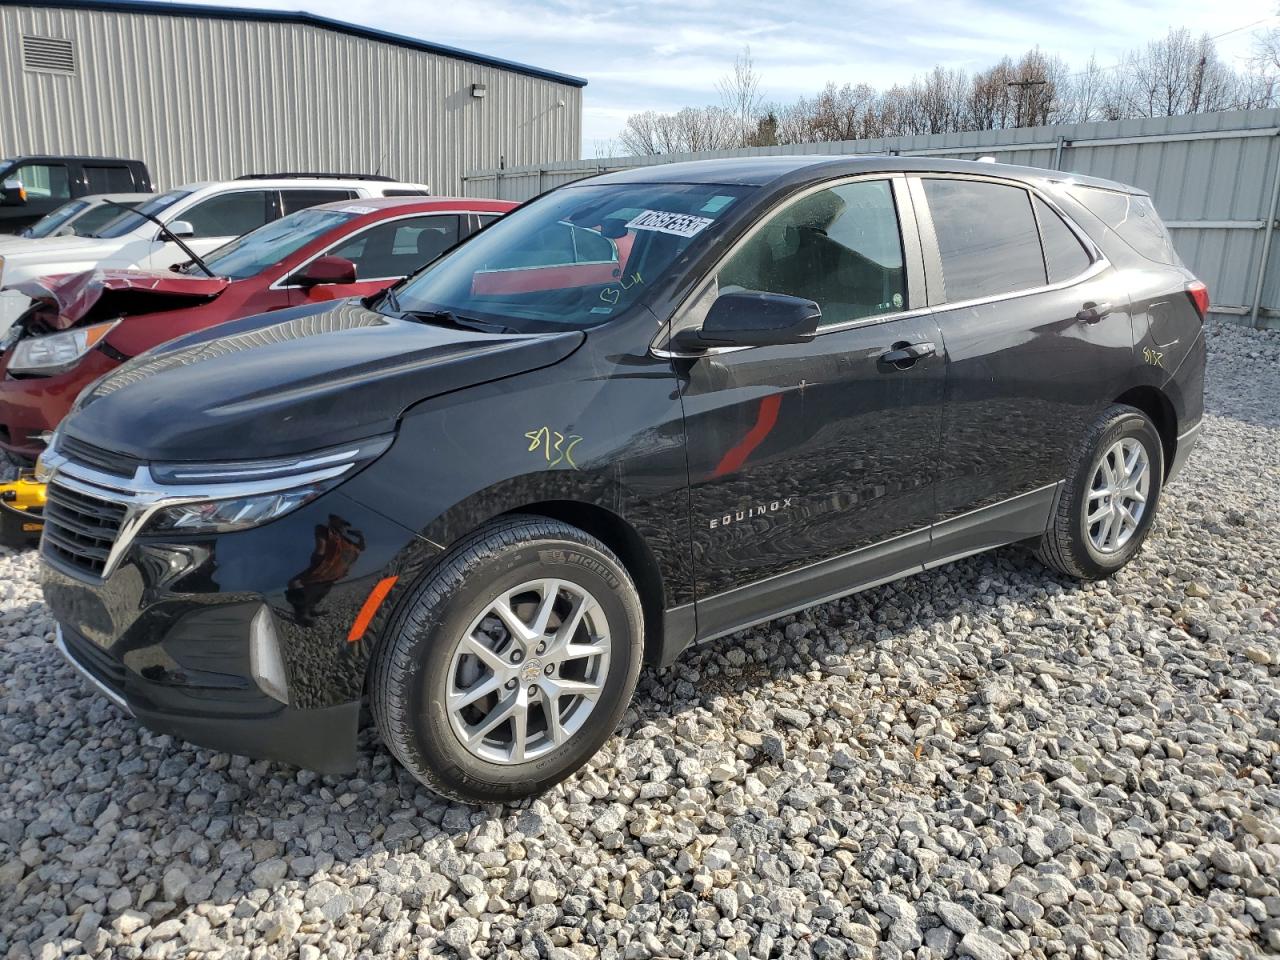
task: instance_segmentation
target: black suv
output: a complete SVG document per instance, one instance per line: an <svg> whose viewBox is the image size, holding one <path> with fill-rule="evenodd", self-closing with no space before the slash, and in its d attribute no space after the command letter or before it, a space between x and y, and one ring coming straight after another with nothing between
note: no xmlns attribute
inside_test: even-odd
<svg viewBox="0 0 1280 960"><path fill-rule="evenodd" d="M151 727L209 746L338 773L354 767L359 710L366 692L385 745L424 784L455 799L501 801L542 791L586 762L620 721L643 661L665 666L688 645L1002 544L1033 543L1047 565L1078 578L1106 578L1140 550L1165 485L1185 462L1201 423L1206 291L1180 263L1147 195L1119 184L1006 165L906 158L772 157L658 165L591 179L541 195L379 297L280 311L184 337L126 363L85 391L49 447L43 584L65 654L104 693Z"/></svg>
<svg viewBox="0 0 1280 960"><path fill-rule="evenodd" d="M141 161L107 157L44 155L32 155L0 160L0 234L18 232L72 199L91 194L118 193L149 193L154 189L147 167Z"/></svg>

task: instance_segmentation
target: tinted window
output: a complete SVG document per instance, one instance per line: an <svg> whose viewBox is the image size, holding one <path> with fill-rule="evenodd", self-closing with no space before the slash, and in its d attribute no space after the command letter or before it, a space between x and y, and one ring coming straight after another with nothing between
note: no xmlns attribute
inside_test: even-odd
<svg viewBox="0 0 1280 960"><path fill-rule="evenodd" d="M82 167L87 183L87 192L91 194L103 193L130 192L134 190L135 185L132 173L126 166L92 166L87 164Z"/></svg>
<svg viewBox="0 0 1280 960"><path fill-rule="evenodd" d="M94 236L99 229L121 215L122 211L120 207L107 204L100 204L91 208L73 222L72 227L76 234L82 236ZM131 208L138 205L138 201L120 201L127 207Z"/></svg>
<svg viewBox="0 0 1280 960"><path fill-rule="evenodd" d="M1159 217L1149 197L1074 185L1068 188L1068 192L1117 233L1136 251L1149 259L1162 263L1180 265L1180 260L1167 229Z"/></svg>
<svg viewBox="0 0 1280 960"><path fill-rule="evenodd" d="M70 199L69 177L67 167L61 164L45 164L27 163L8 173L6 177L19 179L30 199Z"/></svg>
<svg viewBox="0 0 1280 960"><path fill-rule="evenodd" d="M1049 282L1056 282L1077 276L1089 267L1091 260L1086 250L1061 217L1039 198L1032 198L1040 228L1045 260Z"/></svg>
<svg viewBox="0 0 1280 960"><path fill-rule="evenodd" d="M383 189L382 195L388 197L419 196L430 196L429 192L425 190L415 189Z"/></svg>
<svg viewBox="0 0 1280 960"><path fill-rule="evenodd" d="M951 302L995 295L1041 286L1047 281L1037 229L1028 192L1022 188L979 181L940 179L924 179L924 185L941 255L946 298Z"/></svg>
<svg viewBox="0 0 1280 960"><path fill-rule="evenodd" d="M398 278L414 272L436 258L458 240L459 218L454 215L435 215L388 222L367 229L354 238L339 245L328 252L356 263L358 280Z"/></svg>
<svg viewBox="0 0 1280 960"><path fill-rule="evenodd" d="M824 326L903 309L907 301L900 230L889 181L859 181L817 192L792 203L770 218L722 268L717 277L721 293L734 288L784 294L815 300L821 309Z"/></svg>
<svg viewBox="0 0 1280 960"><path fill-rule="evenodd" d="M283 211L286 215L297 211L321 204L356 198L357 194L354 190L336 189L286 189L281 191L282 205Z"/></svg>
<svg viewBox="0 0 1280 960"><path fill-rule="evenodd" d="M273 218L273 197L269 191L238 191L215 196L200 202L178 215L177 219L188 221L192 225L195 238L212 237L235 237L261 226Z"/></svg>
<svg viewBox="0 0 1280 960"><path fill-rule="evenodd" d="M98 237L113 238L122 236L149 222L146 218L134 213L124 212L95 233ZM189 196L191 191L173 190L156 196L139 205L137 209L156 216L177 202Z"/></svg>

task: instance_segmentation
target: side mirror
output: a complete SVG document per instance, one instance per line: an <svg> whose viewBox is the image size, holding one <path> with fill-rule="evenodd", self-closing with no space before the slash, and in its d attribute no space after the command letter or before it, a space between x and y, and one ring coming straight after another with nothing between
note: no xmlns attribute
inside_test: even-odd
<svg viewBox="0 0 1280 960"><path fill-rule="evenodd" d="M27 204L27 195L23 183L17 179L6 179L0 187L0 204L7 206L20 206Z"/></svg>
<svg viewBox="0 0 1280 960"><path fill-rule="evenodd" d="M180 238L187 238L195 236L194 226L189 222L184 220L176 220L167 224L166 227L171 234Z"/></svg>
<svg viewBox="0 0 1280 960"><path fill-rule="evenodd" d="M353 284L357 282L357 267L353 262L345 258L333 255L323 255L315 259L289 278L289 283L304 287L311 287L324 284Z"/></svg>
<svg viewBox="0 0 1280 960"><path fill-rule="evenodd" d="M720 295L711 306L700 329L690 329L676 332L671 344L681 351L697 351L726 346L763 346L810 342L815 336L822 312L815 302L793 296L755 291L737 291Z"/></svg>

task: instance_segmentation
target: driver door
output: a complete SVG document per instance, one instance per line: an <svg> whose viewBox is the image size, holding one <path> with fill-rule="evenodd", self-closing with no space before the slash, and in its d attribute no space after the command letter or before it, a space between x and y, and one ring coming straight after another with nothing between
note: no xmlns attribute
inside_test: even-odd
<svg viewBox="0 0 1280 960"><path fill-rule="evenodd" d="M928 314L910 309L924 302L923 273L909 196L900 177L854 180L806 193L773 211L724 259L700 297L675 322L676 328L697 323L719 293L745 288L815 300L824 314L812 343L716 350L672 359L681 383L687 437L699 637L714 636L922 565L935 510L934 483L939 453L945 362L939 330ZM893 363L891 353L911 344L919 356Z"/></svg>

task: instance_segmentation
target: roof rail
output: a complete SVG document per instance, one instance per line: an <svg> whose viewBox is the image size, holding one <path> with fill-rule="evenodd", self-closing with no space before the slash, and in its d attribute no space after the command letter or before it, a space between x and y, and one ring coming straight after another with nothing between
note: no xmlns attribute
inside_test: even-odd
<svg viewBox="0 0 1280 960"><path fill-rule="evenodd" d="M236 180L287 179L336 179L396 182L396 178L390 176L374 174L340 173L324 172L281 172L277 173L258 173L239 176Z"/></svg>

